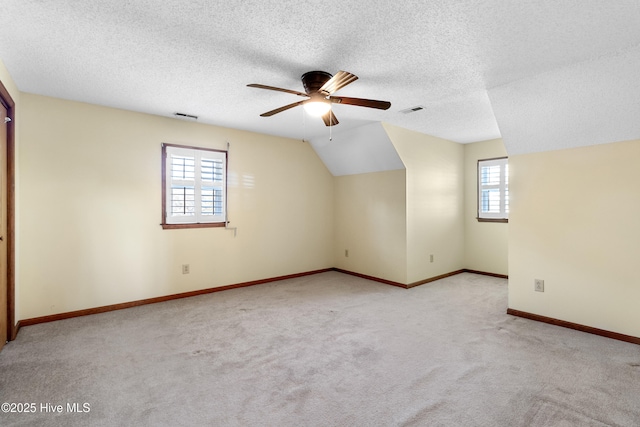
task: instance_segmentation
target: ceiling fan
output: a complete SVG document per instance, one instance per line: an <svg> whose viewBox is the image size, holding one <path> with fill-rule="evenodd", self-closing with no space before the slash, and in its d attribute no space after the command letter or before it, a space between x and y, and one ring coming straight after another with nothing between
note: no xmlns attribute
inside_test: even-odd
<svg viewBox="0 0 640 427"><path fill-rule="evenodd" d="M392 103L385 101L374 100L359 98L332 96L337 91L358 79L355 75L345 71L339 71L333 76L329 73L322 71L310 71L301 76L302 83L306 92L302 92L259 84L249 84L246 86L251 87L284 92L294 94L308 99L290 104L284 106L261 114L262 117L268 117L300 105L303 105L308 112L313 115L321 116L326 126L333 126L339 123L331 109L331 103L342 104L359 106L384 110L389 109Z"/></svg>

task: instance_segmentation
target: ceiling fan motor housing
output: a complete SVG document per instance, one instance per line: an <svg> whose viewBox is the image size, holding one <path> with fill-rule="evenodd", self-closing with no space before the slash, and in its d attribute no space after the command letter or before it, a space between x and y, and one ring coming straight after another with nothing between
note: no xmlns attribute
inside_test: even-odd
<svg viewBox="0 0 640 427"><path fill-rule="evenodd" d="M312 94L320 89L332 76L330 73L322 71L311 71L302 75L301 79L304 87L307 94Z"/></svg>

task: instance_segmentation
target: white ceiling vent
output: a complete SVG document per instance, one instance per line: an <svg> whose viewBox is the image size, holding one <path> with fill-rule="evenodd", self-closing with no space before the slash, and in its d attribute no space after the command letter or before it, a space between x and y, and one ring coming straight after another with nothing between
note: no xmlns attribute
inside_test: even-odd
<svg viewBox="0 0 640 427"><path fill-rule="evenodd" d="M424 109L425 107L421 105L416 106L412 107L400 111L401 113L406 114L407 114L419 111Z"/></svg>
<svg viewBox="0 0 640 427"><path fill-rule="evenodd" d="M198 120L198 116L188 114L177 112L173 114L175 117L180 119L192 121L196 121Z"/></svg>

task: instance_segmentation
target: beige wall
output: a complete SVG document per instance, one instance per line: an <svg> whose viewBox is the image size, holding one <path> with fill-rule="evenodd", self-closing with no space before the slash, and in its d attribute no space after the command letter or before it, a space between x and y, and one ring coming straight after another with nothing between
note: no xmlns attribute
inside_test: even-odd
<svg viewBox="0 0 640 427"><path fill-rule="evenodd" d="M334 221L335 225L334 244L335 267L405 284L407 279L406 184L405 170L390 171L334 177L335 203ZM349 256L345 257L345 250L349 250Z"/></svg>
<svg viewBox="0 0 640 427"><path fill-rule="evenodd" d="M22 93L21 98L19 173L20 189L18 275L20 318L28 318L325 268L333 267L333 184L331 175L308 144L297 141ZM161 198L161 142L225 149L227 140L232 144L229 154L229 218L238 233L221 228L209 229L163 230L160 226ZM181 275L181 265L189 263L190 275Z"/></svg>
<svg viewBox="0 0 640 427"><path fill-rule="evenodd" d="M464 149L460 144L386 124L385 128L406 167L407 255L407 283L412 283L464 268L464 225L463 221ZM434 254L434 263L430 262L430 254Z"/></svg>
<svg viewBox="0 0 640 427"><path fill-rule="evenodd" d="M509 307L515 309L633 336L640 336L640 271L637 267L640 241L640 140L510 157L509 294ZM534 279L544 279L545 293L534 292Z"/></svg>
<svg viewBox="0 0 640 427"><path fill-rule="evenodd" d="M477 189L477 160L508 156L501 139L491 140L464 145L465 166L464 203L464 217L465 249L464 266L468 269L498 274L508 275L508 223L477 222L477 202L478 198Z"/></svg>
<svg viewBox="0 0 640 427"><path fill-rule="evenodd" d="M0 78L16 102L16 319L22 319L335 266L406 284L465 267L507 275L506 239L508 227L509 307L515 309L640 337L640 274L635 267L638 253L640 206L640 140L559 151L510 157L511 217L509 225L476 223L476 159L504 155L504 148L499 139L463 146L385 124L385 128L408 169L333 178L308 145L297 141L21 93L0 61ZM232 144L229 159L229 216L238 234L223 229L161 230L160 225L160 142L223 148L228 140ZM545 293L533 292L534 278L545 279ZM181 275L180 265L189 262L192 274ZM436 256L433 264L428 262L429 254Z"/></svg>
<svg viewBox="0 0 640 427"><path fill-rule="evenodd" d="M355 272L402 283L409 284L464 268L464 227L463 220L464 150L462 145L390 125L384 123L384 128L407 169L401 170L335 177L335 251L336 267ZM434 263L430 262L430 254L434 254ZM344 256L348 248L350 257Z"/></svg>
<svg viewBox="0 0 640 427"><path fill-rule="evenodd" d="M505 156L506 152L501 139L463 145L386 124L384 128L406 167L404 183L396 172L354 175L347 179L336 178L336 235L335 254L338 267L368 275L389 279L388 272L396 270L395 277L405 276L406 280L394 280L404 283L412 283L464 268L499 274L508 274L507 257L507 224L478 223L476 219L477 193L477 159ZM392 212L396 220L380 225L373 216L380 216L367 202L373 197L378 197L378 203L384 203L387 215ZM397 233L404 234L406 248L399 249L402 242ZM385 247L378 247L381 241L393 241ZM351 247L349 260L344 255L344 250ZM386 239L370 237L383 234L388 235ZM404 198L397 197L402 190L406 193ZM389 260L395 260L393 265L385 265ZM406 272L401 273L400 268L405 264ZM430 254L434 254L434 263L430 262ZM388 276L378 275L383 270ZM356 253L362 257L356 260ZM393 255L387 254L391 248Z"/></svg>

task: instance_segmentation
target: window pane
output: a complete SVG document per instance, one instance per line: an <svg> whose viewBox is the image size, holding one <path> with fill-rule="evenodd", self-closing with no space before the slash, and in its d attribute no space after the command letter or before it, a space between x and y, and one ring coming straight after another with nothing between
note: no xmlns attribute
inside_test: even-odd
<svg viewBox="0 0 640 427"><path fill-rule="evenodd" d="M217 215L222 215L223 213L224 202L223 198L223 194L221 190L214 190L214 214Z"/></svg>
<svg viewBox="0 0 640 427"><path fill-rule="evenodd" d="M183 180L191 180L195 179L195 157L186 157L182 156L172 155L171 160L171 173L172 179Z"/></svg>
<svg viewBox="0 0 640 427"><path fill-rule="evenodd" d="M163 228L180 228L201 227L219 227L225 221L226 205L226 184L227 152L218 150L163 144L163 169L165 173L164 179L163 198L165 202L163 208Z"/></svg>
<svg viewBox="0 0 640 427"><path fill-rule="evenodd" d="M508 160L505 156L505 158L498 158L482 160L478 160L478 220L486 219L497 220L507 220L509 211L508 175L509 171Z"/></svg>
<svg viewBox="0 0 640 427"><path fill-rule="evenodd" d="M508 213L509 213L509 191L507 187L505 190L505 212Z"/></svg>
<svg viewBox="0 0 640 427"><path fill-rule="evenodd" d="M211 188L207 188L203 187L202 190L201 202L202 210L202 215L223 215L223 195L220 189Z"/></svg>
<svg viewBox="0 0 640 427"><path fill-rule="evenodd" d="M481 212L486 213L500 213L500 189L483 189L482 192L481 208Z"/></svg>
<svg viewBox="0 0 640 427"><path fill-rule="evenodd" d="M213 210L214 203L214 189L210 188L202 188L201 197L201 209L202 209L201 213L204 215L214 215L214 208Z"/></svg>
<svg viewBox="0 0 640 427"><path fill-rule="evenodd" d="M493 165L491 166L483 166L481 169L481 185L500 185L500 165Z"/></svg>
<svg viewBox="0 0 640 427"><path fill-rule="evenodd" d="M217 159L205 159L203 158L201 162L201 175L203 181L216 182L222 182L223 178L223 164L221 160Z"/></svg>
<svg viewBox="0 0 640 427"><path fill-rule="evenodd" d="M171 215L195 215L195 191L193 187L171 187Z"/></svg>

